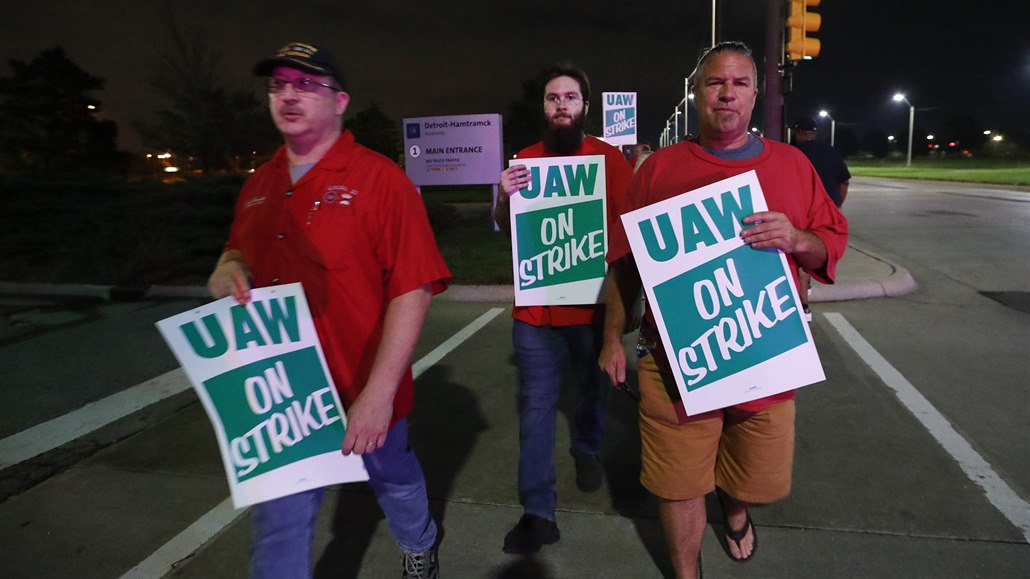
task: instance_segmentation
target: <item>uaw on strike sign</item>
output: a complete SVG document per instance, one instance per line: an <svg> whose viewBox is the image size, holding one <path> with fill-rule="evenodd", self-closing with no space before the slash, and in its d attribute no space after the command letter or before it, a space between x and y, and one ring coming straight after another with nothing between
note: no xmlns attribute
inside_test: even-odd
<svg viewBox="0 0 1030 579"><path fill-rule="evenodd" d="M754 250L739 239L743 217L766 209L766 201L754 170L622 215L622 219L687 415L692 415L761 398L821 381L825 378L808 325L802 316L802 309L786 258L780 250Z"/></svg>
<svg viewBox="0 0 1030 579"><path fill-rule="evenodd" d="M159 330L183 367L207 413L216 434L235 507L239 508L330 484L368 480L363 461L358 455L342 456L341 444L346 428L346 418L323 355L300 283L252 290L250 303L241 306L231 296L156 323Z"/></svg>
<svg viewBox="0 0 1030 579"><path fill-rule="evenodd" d="M530 174L530 184L510 197L510 213L516 306L598 304L606 271L605 254L607 250L607 213L605 159L603 155L514 159L510 165L526 164Z"/></svg>

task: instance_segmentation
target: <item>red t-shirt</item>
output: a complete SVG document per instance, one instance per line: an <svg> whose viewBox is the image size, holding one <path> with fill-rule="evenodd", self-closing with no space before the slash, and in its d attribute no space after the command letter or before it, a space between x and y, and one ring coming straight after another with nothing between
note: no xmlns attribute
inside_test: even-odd
<svg viewBox="0 0 1030 579"><path fill-rule="evenodd" d="M452 277L437 248L420 195L402 170L392 161L356 143L350 131L345 131L325 156L292 185L285 148L281 148L272 160L262 165L246 182L236 205L236 214L225 249L239 249L252 274L253 287L302 282L330 373L346 408L365 387L381 337L383 320L389 300L430 283L434 294L444 291ZM395 396L393 422L408 415L413 405L413 379L409 368Z"/></svg>
<svg viewBox="0 0 1030 579"><path fill-rule="evenodd" d="M619 222L623 195L633 175L631 168L620 150L592 136L587 136L579 149L569 156L601 155L605 156L606 194L608 231L611 231L614 223ZM563 326L589 324L602 325L604 315L604 304L575 306L514 306L513 311L513 318L535 326ZM539 158L558 156L545 152L543 142L539 142L524 149L518 153L517 158Z"/></svg>
<svg viewBox="0 0 1030 579"><path fill-rule="evenodd" d="M809 161L798 149L782 143L762 139L763 151L755 158L739 161L725 160L708 153L695 141L687 141L655 151L634 177L623 200L623 214L741 173L755 169L770 211L783 212L795 227L813 233L823 241L827 251L827 262L823 268L809 273L820 282L833 284L836 265L846 248L848 227L846 219L826 193L817 174ZM610 232L607 259L610 263L631 252L623 224L618 220ZM757 412L774 404L794 397L793 390L735 406L745 411ZM797 285L797 265L791 254L786 254L787 260ZM645 314L652 327L657 327L649 307Z"/></svg>

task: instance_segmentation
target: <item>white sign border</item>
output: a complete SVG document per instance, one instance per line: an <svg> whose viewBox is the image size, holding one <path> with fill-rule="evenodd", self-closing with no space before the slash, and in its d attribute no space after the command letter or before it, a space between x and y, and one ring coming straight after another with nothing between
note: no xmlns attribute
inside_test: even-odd
<svg viewBox="0 0 1030 579"><path fill-rule="evenodd" d="M621 216L638 267L651 310L657 324L663 347L672 369L685 411L690 416L770 396L825 380L825 375L807 322L800 320L806 336L805 343L765 361L710 383L695 391L688 391L686 381L668 332L667 326L654 292L655 287L697 266L719 258L723 255L746 245L739 236L677 257L661 264L642 263L640 256L647 254L637 224L656 215L676 211L680 208L746 185L750 186L754 212L767 211L765 197L755 171L752 170L626 213ZM791 304L797 308L796 316L800 317L801 303L785 253L776 250L791 292ZM679 220L672 220L677 235L682 239L682 227ZM701 212L710 228L715 229L706 213ZM735 230L739 235L740 225Z"/></svg>
<svg viewBox="0 0 1030 579"><path fill-rule="evenodd" d="M601 200L603 216L603 254L607 255L609 240L607 184L607 171L605 155L600 154L553 157L521 158L511 159L509 166L524 164L527 168L538 167L542 168L572 164L583 165L597 162L598 168L595 195L588 197L560 197L528 199L517 193L509 198L509 213L512 249L513 283L516 306L592 305L605 302L603 287L608 267L606 261L602 277L537 288L519 289L519 261L516 216L528 212Z"/></svg>
<svg viewBox="0 0 1030 579"><path fill-rule="evenodd" d="M296 297L300 336L299 342L287 344L275 344L264 334L267 346L242 350L233 348L225 355L211 360L196 355L179 329L183 324L215 314L220 321L229 317L224 313L239 303L230 296L160 321L155 324L186 373L212 424L218 444L234 507L238 509L276 498L333 484L369 480L361 455L352 454L345 456L339 451L323 453L253 477L240 482L229 454L229 442L226 438L224 425L204 385L205 380L240 366L315 346L324 376L345 428L347 418L327 365L326 360L311 319L311 314L301 284L296 283L272 287L252 289L248 308L253 308L254 302L262 302L272 298ZM205 331L203 324L197 323L198 330ZM223 327L223 332L230 336L229 328Z"/></svg>

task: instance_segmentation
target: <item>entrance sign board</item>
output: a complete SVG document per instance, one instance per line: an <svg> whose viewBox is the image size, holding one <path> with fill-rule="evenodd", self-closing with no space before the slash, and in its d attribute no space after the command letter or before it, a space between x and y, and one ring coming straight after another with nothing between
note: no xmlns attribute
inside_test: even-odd
<svg viewBox="0 0 1030 579"><path fill-rule="evenodd" d="M416 186L479 184L497 184L503 166L502 122L500 114L468 115L412 118L404 120L405 169L408 176Z"/></svg>

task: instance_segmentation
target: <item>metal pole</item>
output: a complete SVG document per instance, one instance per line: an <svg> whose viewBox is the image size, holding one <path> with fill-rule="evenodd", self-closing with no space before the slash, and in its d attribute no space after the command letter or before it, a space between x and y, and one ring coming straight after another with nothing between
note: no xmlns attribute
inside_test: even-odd
<svg viewBox="0 0 1030 579"><path fill-rule="evenodd" d="M830 144L832 148L834 146L835 138L835 121L831 116L831 135Z"/></svg>
<svg viewBox="0 0 1030 579"><path fill-rule="evenodd" d="M914 117L915 107L909 102L910 112L908 140L908 144L907 167L911 167L912 157L912 148L914 125Z"/></svg>
<svg viewBox="0 0 1030 579"><path fill-rule="evenodd" d="M764 85L763 93L764 127L764 137L769 140L781 141L783 137L784 94L782 88L782 73L780 64L783 53L783 29L784 25L783 8L783 0L769 0L766 18L766 53L763 67Z"/></svg>
<svg viewBox="0 0 1030 579"><path fill-rule="evenodd" d="M711 21L711 46L715 46L716 42L716 22L717 0L712 0Z"/></svg>
<svg viewBox="0 0 1030 579"><path fill-rule="evenodd" d="M689 127L689 115L690 101L689 97L690 93L690 76L685 78L684 85L684 137L686 138L690 136Z"/></svg>

